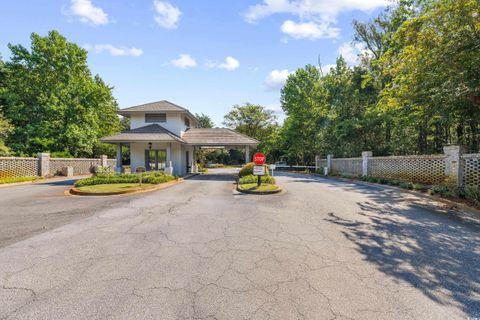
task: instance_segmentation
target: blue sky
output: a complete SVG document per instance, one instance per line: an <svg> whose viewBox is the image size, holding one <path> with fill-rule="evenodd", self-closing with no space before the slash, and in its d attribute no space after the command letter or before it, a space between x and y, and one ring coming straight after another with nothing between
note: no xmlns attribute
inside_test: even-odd
<svg viewBox="0 0 480 320"><path fill-rule="evenodd" d="M217 125L221 125L223 117L233 105L248 102L261 104L276 111L281 119L282 115L279 108L280 89L289 73L307 64L316 64L319 54L324 67L334 63L337 56L341 53L351 65L356 64L355 57L363 49L350 43L353 33L351 19L367 20L376 15L386 5L386 0L184 0L145 0L139 1L117 0L4 0L0 5L0 53L6 61L9 57L8 43L28 45L31 31L45 36L49 30L57 30L72 41L89 50L89 65L93 73L97 73L110 85L115 87L114 94L122 108L148 102L166 99L188 108L193 112L202 112L211 116Z"/></svg>

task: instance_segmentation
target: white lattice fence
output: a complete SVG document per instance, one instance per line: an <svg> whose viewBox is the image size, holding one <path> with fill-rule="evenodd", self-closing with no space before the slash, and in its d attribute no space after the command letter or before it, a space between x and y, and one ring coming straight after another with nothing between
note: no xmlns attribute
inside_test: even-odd
<svg viewBox="0 0 480 320"><path fill-rule="evenodd" d="M333 158L331 164L331 170L332 172L341 173L345 173L355 175L361 175L362 173L362 158Z"/></svg>
<svg viewBox="0 0 480 320"><path fill-rule="evenodd" d="M116 159L108 159L107 162L108 166L112 168L115 168L116 166Z"/></svg>
<svg viewBox="0 0 480 320"><path fill-rule="evenodd" d="M38 158L32 158L10 157L0 157L0 178L18 177L31 176L38 176Z"/></svg>
<svg viewBox="0 0 480 320"><path fill-rule="evenodd" d="M94 159L64 158L50 158L50 175L60 175L64 167L73 167L73 171L75 175L92 173L95 166L101 165L101 159Z"/></svg>
<svg viewBox="0 0 480 320"><path fill-rule="evenodd" d="M372 176L416 182L430 184L442 183L446 179L445 172L445 156L396 156L394 157L373 157L368 159L368 175Z"/></svg>
<svg viewBox="0 0 480 320"><path fill-rule="evenodd" d="M464 169L463 180L464 185L469 187L474 186L480 187L480 154L465 154L461 156L463 163Z"/></svg>

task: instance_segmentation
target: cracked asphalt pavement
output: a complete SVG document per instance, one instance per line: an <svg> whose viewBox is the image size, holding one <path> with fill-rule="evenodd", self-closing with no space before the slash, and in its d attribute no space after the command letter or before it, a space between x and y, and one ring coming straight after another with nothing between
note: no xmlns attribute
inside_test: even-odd
<svg viewBox="0 0 480 320"><path fill-rule="evenodd" d="M229 170L215 170L214 174L198 176L168 189L125 197L92 198L66 197L58 194L67 187L52 186L39 192L51 192L51 199L27 197L20 204L7 188L0 191L1 215L23 214L34 208L40 211L37 220L53 212L66 216L72 210L85 213L58 223L42 231L35 231L9 240L0 250L0 319L462 319L480 317L480 222L474 219L464 219L444 208L443 204L391 189L325 179L319 177L292 173L279 173L277 180L287 192L266 196L235 194Z"/></svg>

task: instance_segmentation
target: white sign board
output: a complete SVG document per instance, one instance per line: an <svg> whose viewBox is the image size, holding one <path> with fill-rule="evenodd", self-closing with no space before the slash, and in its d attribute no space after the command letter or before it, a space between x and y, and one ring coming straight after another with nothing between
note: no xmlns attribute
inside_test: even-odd
<svg viewBox="0 0 480 320"><path fill-rule="evenodd" d="M253 171L253 175L261 176L265 175L265 167L263 166L254 166Z"/></svg>
<svg viewBox="0 0 480 320"><path fill-rule="evenodd" d="M275 170L276 169L276 165L274 164L270 164L269 167L270 170Z"/></svg>

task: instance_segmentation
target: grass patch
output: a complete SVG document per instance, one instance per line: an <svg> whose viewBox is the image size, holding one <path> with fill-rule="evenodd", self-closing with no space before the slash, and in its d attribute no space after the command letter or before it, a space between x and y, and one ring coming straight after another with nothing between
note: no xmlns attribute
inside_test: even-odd
<svg viewBox="0 0 480 320"><path fill-rule="evenodd" d="M20 177L2 178L0 180L0 184L5 184L21 182L34 181L40 178L41 177L30 176L28 177Z"/></svg>
<svg viewBox="0 0 480 320"><path fill-rule="evenodd" d="M135 191L147 189L155 184L144 184L140 185L139 183L117 183L113 184L108 184L88 185L76 188L82 192L95 193L109 193L127 191Z"/></svg>
<svg viewBox="0 0 480 320"><path fill-rule="evenodd" d="M239 185L239 188L242 190L257 191L261 192L266 191L273 191L278 189L279 188L277 185L273 184L261 184L259 188L257 185L257 183L249 183L247 184L243 184Z"/></svg>

